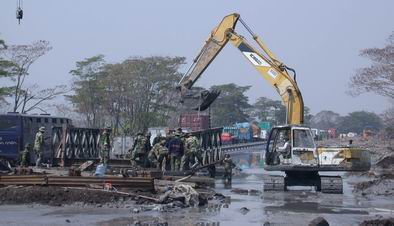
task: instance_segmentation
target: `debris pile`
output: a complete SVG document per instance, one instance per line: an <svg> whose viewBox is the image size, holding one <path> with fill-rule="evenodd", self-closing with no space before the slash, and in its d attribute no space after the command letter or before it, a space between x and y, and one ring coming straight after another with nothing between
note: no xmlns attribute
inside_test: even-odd
<svg viewBox="0 0 394 226"><path fill-rule="evenodd" d="M170 190L166 192L159 198L159 202L162 203L166 204L177 201L181 202L185 207L195 207L199 205L199 193L189 185L179 184L177 185L176 185Z"/></svg>
<svg viewBox="0 0 394 226"><path fill-rule="evenodd" d="M386 219L381 219L367 220L363 221L360 225L361 226L390 226L394 225L394 218L388 218Z"/></svg>

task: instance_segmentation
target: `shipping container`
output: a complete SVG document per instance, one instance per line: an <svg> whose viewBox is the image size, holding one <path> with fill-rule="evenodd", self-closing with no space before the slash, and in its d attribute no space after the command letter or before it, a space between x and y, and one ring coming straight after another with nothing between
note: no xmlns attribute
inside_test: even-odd
<svg viewBox="0 0 394 226"><path fill-rule="evenodd" d="M328 131L329 138L336 138L337 137L336 130L335 128L329 128Z"/></svg>
<svg viewBox="0 0 394 226"><path fill-rule="evenodd" d="M245 122L243 123L236 123L235 126L239 129L239 133L237 139L238 137L239 142L243 143L248 142L254 141L253 140L253 131L250 123L249 122Z"/></svg>
<svg viewBox="0 0 394 226"><path fill-rule="evenodd" d="M184 128L191 131L197 131L202 130L209 129L209 117L210 116L197 113L184 113L180 115L179 122L179 127Z"/></svg>

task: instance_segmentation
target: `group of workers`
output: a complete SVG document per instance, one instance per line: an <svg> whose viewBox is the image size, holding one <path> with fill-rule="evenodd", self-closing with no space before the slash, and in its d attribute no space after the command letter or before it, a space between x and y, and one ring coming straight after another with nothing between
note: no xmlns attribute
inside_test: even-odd
<svg viewBox="0 0 394 226"><path fill-rule="evenodd" d="M156 168L165 171L169 170L174 171L186 171L202 163L202 154L198 139L189 132L184 133L180 127L175 131L169 131L166 137L163 137L160 133L154 138L152 146L150 141L151 135L149 131L145 136L142 132L138 133L134 141L133 147L129 151L131 164L140 166L145 168L150 167Z"/></svg>
<svg viewBox="0 0 394 226"><path fill-rule="evenodd" d="M187 171L193 169L197 166L203 164L202 159L202 150L200 146L198 138L189 132L184 133L180 127L175 131L169 131L166 137L164 137L159 133L154 139L151 145L151 132L144 134L140 131L135 139L132 147L129 151L130 159L132 165L139 166L145 168L155 168L164 172L168 170L175 171ZM110 134L111 128L105 128L100 137L100 151L99 155L101 164L107 164L110 157L111 143ZM40 127L35 137L33 149L36 157L36 167L39 167L41 162L44 148L44 140L45 127ZM225 179L231 181L232 168L236 167L231 159L229 154L226 154L222 162L225 170ZM21 166L28 166L31 146L27 143L21 154Z"/></svg>
<svg viewBox="0 0 394 226"><path fill-rule="evenodd" d="M38 167L40 166L42 158L44 147L45 138L44 137L45 131L45 127L40 127L37 133L36 133L34 142L33 149L36 159L35 166ZM24 149L21 153L20 164L22 166L29 166L30 164L30 153L32 146L28 143L26 143Z"/></svg>

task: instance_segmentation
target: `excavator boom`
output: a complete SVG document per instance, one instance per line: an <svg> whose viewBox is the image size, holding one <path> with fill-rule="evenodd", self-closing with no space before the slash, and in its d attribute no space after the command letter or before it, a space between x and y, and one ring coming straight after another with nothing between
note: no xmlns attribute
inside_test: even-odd
<svg viewBox="0 0 394 226"><path fill-rule="evenodd" d="M234 13L224 17L220 24L212 31L210 36L197 56L194 60L194 62L179 84L182 93L191 88L201 75L229 41L242 52L244 56L248 59L260 74L272 85L282 98L282 103L287 107L287 124L303 124L304 120L304 106L302 97L296 82L287 72L288 67L281 63L263 43L258 36L254 34L241 18L239 14ZM265 54L262 54L249 44L245 38L235 32L235 28L238 21L242 23L251 34L253 38Z"/></svg>

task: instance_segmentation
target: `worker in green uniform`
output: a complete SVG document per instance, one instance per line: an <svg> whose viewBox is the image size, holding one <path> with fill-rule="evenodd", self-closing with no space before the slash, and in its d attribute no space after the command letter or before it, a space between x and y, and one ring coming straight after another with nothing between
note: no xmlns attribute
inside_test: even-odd
<svg viewBox="0 0 394 226"><path fill-rule="evenodd" d="M146 160L145 159L147 156L146 144L147 142L146 137L142 134L144 133L141 132L137 133L137 136L134 141L133 146L131 150L131 163L134 165L144 166L144 164Z"/></svg>
<svg viewBox="0 0 394 226"><path fill-rule="evenodd" d="M166 171L166 165L168 161L168 158L169 152L166 146L165 145L166 141L165 140L161 140L160 142L154 145L152 149L149 153L148 157L152 165L152 167L154 167L157 169L161 169L163 172Z"/></svg>
<svg viewBox="0 0 394 226"><path fill-rule="evenodd" d="M191 136L191 132L190 134L189 132L185 134L184 145L184 155L182 156L181 163L181 171L184 171L189 170L191 161L192 162L194 162L194 158L198 155L197 154L199 147L198 139L194 136Z"/></svg>
<svg viewBox="0 0 394 226"><path fill-rule="evenodd" d="M105 128L102 134L101 140L100 157L100 163L107 164L109 159L111 147L110 140L110 128Z"/></svg>
<svg viewBox="0 0 394 226"><path fill-rule="evenodd" d="M224 158L222 164L223 162L224 168L224 178L225 182L231 183L232 177L232 169L236 166L232 160L229 154L225 154Z"/></svg>
<svg viewBox="0 0 394 226"><path fill-rule="evenodd" d="M29 143L26 143L24 150L21 153L21 157L20 166L25 167L29 166L30 160L30 153L31 147Z"/></svg>
<svg viewBox="0 0 394 226"><path fill-rule="evenodd" d="M33 147L36 157L36 167L39 167L41 162L42 157L44 149L44 139L45 127L40 127L38 132L36 134L34 144L34 149Z"/></svg>

